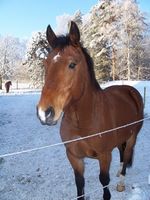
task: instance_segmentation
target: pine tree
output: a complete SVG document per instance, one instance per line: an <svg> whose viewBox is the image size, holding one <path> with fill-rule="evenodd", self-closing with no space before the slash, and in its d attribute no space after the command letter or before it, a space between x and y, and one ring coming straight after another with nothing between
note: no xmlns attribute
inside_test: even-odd
<svg viewBox="0 0 150 200"><path fill-rule="evenodd" d="M146 24L145 25L145 20L143 16L138 7L137 1L133 0L123 0L121 6L121 10L122 14L121 19L121 42L122 48L120 49L120 53L121 65L119 66L120 70L120 77L123 78L130 80L131 79L136 79L140 77L140 69L143 67L141 66L142 62L141 62L143 55L143 48L142 46L145 28Z"/></svg>
<svg viewBox="0 0 150 200"><path fill-rule="evenodd" d="M103 29L103 15L105 7L107 7L107 2L103 1L104 2L100 2L92 8L90 13L89 20L84 24L83 25L81 31L82 29L82 41L83 39L85 45L88 49L90 53L94 60L96 76L99 81L105 80L105 81L110 79L110 60L110 47L107 39L104 34Z"/></svg>

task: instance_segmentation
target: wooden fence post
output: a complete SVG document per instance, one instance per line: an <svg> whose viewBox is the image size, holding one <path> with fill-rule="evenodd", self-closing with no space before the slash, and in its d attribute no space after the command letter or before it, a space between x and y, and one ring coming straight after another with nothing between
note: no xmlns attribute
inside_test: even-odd
<svg viewBox="0 0 150 200"><path fill-rule="evenodd" d="M146 99L146 87L144 87L144 101L143 99L144 103L144 107L145 109Z"/></svg>

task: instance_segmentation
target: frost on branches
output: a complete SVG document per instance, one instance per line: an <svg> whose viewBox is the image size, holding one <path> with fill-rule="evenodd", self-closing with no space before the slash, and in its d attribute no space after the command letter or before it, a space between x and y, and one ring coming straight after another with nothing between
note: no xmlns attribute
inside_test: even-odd
<svg viewBox="0 0 150 200"><path fill-rule="evenodd" d="M150 32L148 32L148 27L150 27L148 24L144 14L140 10L136 0L100 0L97 4L93 6L89 12L83 15L79 10L72 16L67 14L57 17L57 22L56 33L61 34L65 34L68 28L68 24L70 20L74 20L78 25L80 30L81 36L81 41L88 50L93 59L97 79L101 82L102 81L115 80L122 79L129 80L150 79L150 59L149 55L150 49ZM32 37L28 45L27 59L28 71L31 81L36 88L42 86L44 73L43 67L42 60L47 55L48 51L48 45L45 36L45 32L36 32Z"/></svg>
<svg viewBox="0 0 150 200"><path fill-rule="evenodd" d="M139 79L143 79L145 76L143 71L145 64L145 48L143 45L145 42L146 29L147 27L143 13L139 9L137 2L133 0L102 0L97 3L90 11L90 16L86 22L87 23L83 23L82 29L83 35L83 40L85 45L89 50L92 56L94 57L95 69L97 77L100 81L104 80L113 79L113 80L120 79L126 79L130 80Z"/></svg>
<svg viewBox="0 0 150 200"><path fill-rule="evenodd" d="M46 35L45 32L34 32L32 36L27 45L27 47L26 60L24 64L27 65L28 73L27 71L29 78L30 76L31 87L38 88L39 88L43 85L44 73L43 58L46 58L49 50L50 50L50 48L46 39Z"/></svg>
<svg viewBox="0 0 150 200"><path fill-rule="evenodd" d="M16 79L19 72L22 70L21 67L22 60L24 56L26 45L25 46L25 41L21 41L17 38L15 38L11 36L4 36L6 37L0 36L0 89L2 89L2 80L4 81L10 79Z"/></svg>

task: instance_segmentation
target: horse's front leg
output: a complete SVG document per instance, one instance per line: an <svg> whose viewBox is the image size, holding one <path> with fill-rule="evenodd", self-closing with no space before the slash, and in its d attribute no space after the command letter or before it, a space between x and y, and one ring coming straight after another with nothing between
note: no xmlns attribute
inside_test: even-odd
<svg viewBox="0 0 150 200"><path fill-rule="evenodd" d="M75 177L75 181L77 189L77 198L78 200L82 200L86 199L84 197L84 187L85 183L84 178L84 164L83 159L80 159L76 157L68 151L67 150L67 155L70 162L73 168Z"/></svg>
<svg viewBox="0 0 150 200"><path fill-rule="evenodd" d="M104 153L104 154L100 156L99 160L100 164L100 173L99 177L100 181L103 186L103 199L105 200L109 200L111 199L111 195L109 189L109 185L108 187L110 180L109 172L111 160L111 152L107 152L109 153Z"/></svg>

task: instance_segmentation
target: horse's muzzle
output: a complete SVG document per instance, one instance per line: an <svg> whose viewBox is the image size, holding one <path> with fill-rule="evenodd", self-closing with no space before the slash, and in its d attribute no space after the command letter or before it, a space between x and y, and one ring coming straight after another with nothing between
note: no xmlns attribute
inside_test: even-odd
<svg viewBox="0 0 150 200"><path fill-rule="evenodd" d="M58 124L56 123L58 122L54 120L55 114L54 108L52 107L47 108L47 110L43 111L41 108L37 107L37 115L40 120L41 124L44 125L49 125L50 126Z"/></svg>

